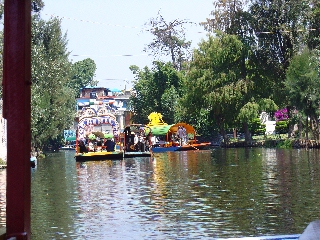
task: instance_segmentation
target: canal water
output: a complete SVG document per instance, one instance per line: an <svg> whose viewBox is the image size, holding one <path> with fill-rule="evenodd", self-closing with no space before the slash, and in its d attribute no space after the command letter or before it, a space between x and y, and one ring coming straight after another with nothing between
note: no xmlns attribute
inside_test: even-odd
<svg viewBox="0 0 320 240"><path fill-rule="evenodd" d="M56 239L204 239L209 239L271 235L300 234L310 222L320 218L320 150L276 149L253 148L243 149L217 149L213 150L166 153L160 153L151 158L137 158L120 161L101 161L76 163L74 159L74 151L68 151L49 154L46 159L39 160L36 168L32 169L32 212L31 216L32 232L31 240ZM5 170L0 170L0 227L5 225L5 196L3 184L5 177Z"/></svg>

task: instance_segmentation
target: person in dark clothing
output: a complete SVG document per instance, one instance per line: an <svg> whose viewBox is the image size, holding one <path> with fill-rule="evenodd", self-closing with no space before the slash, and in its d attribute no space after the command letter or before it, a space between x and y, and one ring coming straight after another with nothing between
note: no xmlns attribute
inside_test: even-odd
<svg viewBox="0 0 320 240"><path fill-rule="evenodd" d="M104 147L105 145L108 152L111 152L115 151L115 142L110 139L106 139L108 140L104 143Z"/></svg>
<svg viewBox="0 0 320 240"><path fill-rule="evenodd" d="M80 153L87 153L88 151L88 150L83 141L80 141L79 144L79 149Z"/></svg>

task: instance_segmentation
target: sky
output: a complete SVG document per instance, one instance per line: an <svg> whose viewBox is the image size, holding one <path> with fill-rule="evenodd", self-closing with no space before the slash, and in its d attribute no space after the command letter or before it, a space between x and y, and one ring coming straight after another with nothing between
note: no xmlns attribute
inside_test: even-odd
<svg viewBox="0 0 320 240"><path fill-rule="evenodd" d="M136 65L140 68L144 68L145 66L152 67L152 62L156 59L148 52L143 51L146 45L152 41L153 35L149 32L145 30L145 23L152 18L156 18L159 12L168 23L176 19L183 20L187 20L196 24L186 25L186 40L192 41L191 48L196 48L202 39L206 39L206 33L203 28L198 23L206 20L213 9L213 0L43 0L45 5L41 13L41 19L49 20L52 17L57 17L61 19L62 32L67 34L68 44L68 50L70 53L70 61L75 62L89 58L93 59L97 67L94 79L99 81L98 86L113 89L131 89L135 75L128 69L132 65Z"/></svg>

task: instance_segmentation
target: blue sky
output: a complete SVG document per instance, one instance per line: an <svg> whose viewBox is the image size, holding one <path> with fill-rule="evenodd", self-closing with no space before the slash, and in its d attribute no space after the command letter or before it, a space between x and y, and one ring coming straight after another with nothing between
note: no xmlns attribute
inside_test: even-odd
<svg viewBox="0 0 320 240"><path fill-rule="evenodd" d="M177 19L183 20L187 19L192 22L197 23L205 20L213 9L213 0L44 0L45 6L41 14L42 18L48 20L52 15L62 19L62 31L67 33L68 45L68 49L71 53L69 58L74 62L79 61L89 57L94 60L97 66L95 79L100 81L99 86L123 89L132 87L132 82L134 76L129 69L129 65L137 65L140 69L146 66L151 67L154 58L143 51L144 47L152 41L152 35L148 32L144 31L144 24L150 19L156 17L159 11L167 22ZM206 37L206 33L201 26L189 24L186 28L186 39L192 41L192 48L196 48L201 39Z"/></svg>

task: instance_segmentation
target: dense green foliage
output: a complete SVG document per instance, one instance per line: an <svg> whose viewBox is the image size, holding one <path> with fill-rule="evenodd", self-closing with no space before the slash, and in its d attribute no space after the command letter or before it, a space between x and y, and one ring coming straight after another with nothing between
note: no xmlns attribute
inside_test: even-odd
<svg viewBox="0 0 320 240"><path fill-rule="evenodd" d="M288 120L285 120L281 121L277 121L276 123L275 130L277 134L283 134L288 133Z"/></svg>
<svg viewBox="0 0 320 240"><path fill-rule="evenodd" d="M182 75L173 67L171 63L154 62L154 67L150 69L146 67L144 69L140 69L135 66L131 66L131 70L136 76L137 81L136 82L133 89L134 93L130 100L130 104L134 113L132 121L136 122L143 123L148 123L148 117L151 112L161 112L164 121L170 124L175 122L174 116L179 96L179 91L177 90L181 88Z"/></svg>
<svg viewBox="0 0 320 240"><path fill-rule="evenodd" d="M63 140L63 129L69 129L73 124L75 115L76 97L79 96L80 88L89 85L94 85L93 77L96 69L96 65L92 59L87 59L73 64L68 60L69 53L67 49L67 39L66 35L62 33L60 20L56 18L52 18L48 21L42 20L38 15L34 15L32 22L32 76L31 99L32 111L31 115L32 145L35 148L41 150L49 146L55 148L60 146Z"/></svg>
<svg viewBox="0 0 320 240"><path fill-rule="evenodd" d="M279 0L275 1L267 0L236 1L232 0L218 0L214 2L215 10L210 13L212 17L201 23L210 34L198 44L198 48L194 49L190 59L176 75L180 77L180 87L168 91L175 97L170 98L164 91L155 91L153 85L144 84L143 93L140 91L141 87L136 87L136 96L157 96L146 99L140 98L132 98L131 105L133 109L145 108L144 116L153 111L164 111L157 99L157 104L152 103L154 99L166 98L174 107L171 118L177 121L185 121L194 125L201 135L210 135L217 130L226 139L226 129L236 128L245 132L245 141L250 142L254 132L263 133L263 126L252 127L262 110L272 116L276 110L284 108L288 109L289 124L284 131L292 136L293 124L306 127L310 124L301 124L301 118L297 123L295 119L303 113L310 118L314 138L319 139L319 112L320 106L319 93L320 81L319 40L320 4L311 0L298 1L294 0ZM136 86L140 86L142 79L142 75L136 75ZM171 89L169 85L158 84L157 88ZM153 76L159 69L154 69L153 73L145 71L144 78L148 72ZM164 39L158 39L158 44L165 44ZM308 46L310 50L303 50Z"/></svg>
<svg viewBox="0 0 320 240"><path fill-rule="evenodd" d="M47 21L41 20L39 13L44 5L41 0L33 1L32 10L34 13L32 17L32 24L31 28L32 32L31 46L32 48L31 57L32 73L31 100L31 115L32 147L39 151L49 146L56 147L61 146L63 130L68 129L74 124L76 97L79 93L79 88L88 85L94 85L93 77L96 67L93 60L87 59L73 64L68 60L69 54L67 47L67 36L61 32L61 21L55 17ZM1 31L1 40L3 34Z"/></svg>
<svg viewBox="0 0 320 240"><path fill-rule="evenodd" d="M70 78L70 70L71 64L68 59L68 53L66 47L67 43L66 38L61 31L59 19L51 19L47 23L35 15L32 22L32 82L31 93L32 112L31 114L32 146L38 149L43 149L49 142L53 142L62 134L62 130L68 127L72 124L74 115L75 97L76 91L68 87L67 84Z"/></svg>
<svg viewBox="0 0 320 240"><path fill-rule="evenodd" d="M320 139L319 120L320 112L320 3L313 0L216 0L210 17L201 23L208 32L207 38L201 41L188 59L190 42L185 39L184 28L185 20L166 21L159 13L158 17L150 20L150 32L154 38L147 49L159 56L163 55L170 56L171 62L155 61L153 67L140 69L134 65L130 67L135 77L132 95L130 99L130 107L134 113L132 121L139 123L147 123L150 112L160 112L163 116L164 121L170 124L180 121L184 121L194 125L199 134L210 136L218 131L227 140L226 129L236 129L243 131L247 142L252 141L252 134L263 134L264 126L258 124L259 114L263 111L272 115L276 110L287 108L289 120L284 124L277 122L276 132L289 133L293 130L293 124L299 125L299 137L307 137L310 129L315 139ZM67 37L61 32L60 21L54 18L46 22L34 13L32 28L32 145L40 149L51 143L58 143L63 129L67 128L73 123L75 100L79 93L79 89L85 86L96 86L93 79L96 66L93 60L87 59L73 64L68 60ZM43 2L38 0L33 2L33 12L39 12L43 7Z"/></svg>
<svg viewBox="0 0 320 240"><path fill-rule="evenodd" d="M252 120L249 124L249 128L252 134L255 135L264 135L266 131L266 125L261 123L261 122L260 118L256 118Z"/></svg>
<svg viewBox="0 0 320 240"><path fill-rule="evenodd" d="M92 59L88 58L81 61L76 62L72 65L71 70L71 79L68 83L68 86L73 89L78 90L87 86L96 86L97 82L93 80L93 77L96 70L96 65L95 63ZM77 97L81 96L80 95L80 91L78 91Z"/></svg>

